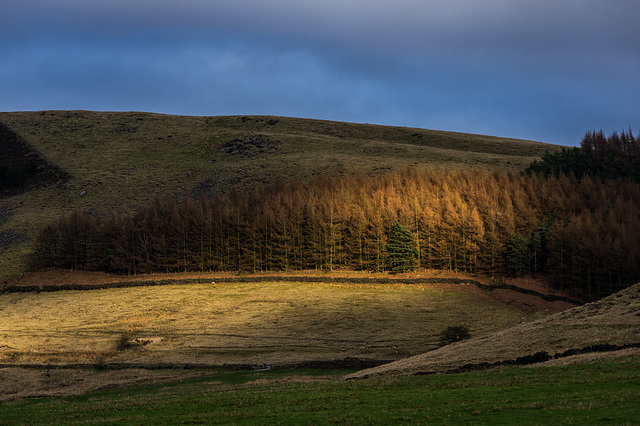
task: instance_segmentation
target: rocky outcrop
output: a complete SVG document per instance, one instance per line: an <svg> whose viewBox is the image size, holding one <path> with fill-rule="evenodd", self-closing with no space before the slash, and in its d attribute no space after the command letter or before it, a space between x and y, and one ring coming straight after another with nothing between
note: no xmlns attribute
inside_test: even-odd
<svg viewBox="0 0 640 426"><path fill-rule="evenodd" d="M278 141L273 141L263 135L253 135L234 139L226 142L221 150L222 153L234 155L242 155L251 157L255 157L256 155L277 149L278 148L274 145Z"/></svg>

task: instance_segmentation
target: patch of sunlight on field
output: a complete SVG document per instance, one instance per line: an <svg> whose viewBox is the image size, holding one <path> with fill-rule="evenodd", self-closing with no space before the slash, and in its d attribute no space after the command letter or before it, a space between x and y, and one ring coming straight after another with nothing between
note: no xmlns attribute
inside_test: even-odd
<svg viewBox="0 0 640 426"><path fill-rule="evenodd" d="M245 362L287 362L354 357L394 359L426 351L435 347L438 335L447 325L463 323L469 326L473 335L481 335L513 325L521 319L521 312L503 305L492 304L468 294L444 291L413 285L366 285L282 282L278 283L259 283L197 284L49 293L8 294L0 296L0 336L3 342L0 362L90 362L98 357L104 361L171 362L196 362L214 364ZM134 342L125 349L117 345L123 338Z"/></svg>

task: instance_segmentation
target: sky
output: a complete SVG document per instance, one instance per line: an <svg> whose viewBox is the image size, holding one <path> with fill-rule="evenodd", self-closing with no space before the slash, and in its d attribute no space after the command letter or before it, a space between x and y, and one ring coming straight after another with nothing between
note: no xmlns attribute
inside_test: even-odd
<svg viewBox="0 0 640 426"><path fill-rule="evenodd" d="M3 0L0 13L0 111L59 110L142 111L186 115L274 115L446 130L524 139L571 146L577 145L588 130L640 132L640 0L228 0Z"/></svg>

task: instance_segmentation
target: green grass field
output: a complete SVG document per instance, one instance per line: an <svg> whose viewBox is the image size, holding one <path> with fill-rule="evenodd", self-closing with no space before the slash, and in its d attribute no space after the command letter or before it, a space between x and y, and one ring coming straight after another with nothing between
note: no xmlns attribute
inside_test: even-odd
<svg viewBox="0 0 640 426"><path fill-rule="evenodd" d="M444 375L346 381L340 379L345 371L321 371L217 372L200 379L171 384L98 392L76 397L36 398L0 404L0 424L79 424L102 423L148 424L401 424L637 424L640 414L640 361L636 359L624 362L541 368L523 368Z"/></svg>

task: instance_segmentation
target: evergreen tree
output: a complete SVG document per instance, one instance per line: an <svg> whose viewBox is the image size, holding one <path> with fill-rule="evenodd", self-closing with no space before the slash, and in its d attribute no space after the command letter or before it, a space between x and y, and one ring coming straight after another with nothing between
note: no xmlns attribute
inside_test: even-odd
<svg viewBox="0 0 640 426"><path fill-rule="evenodd" d="M537 174L545 177L554 176L559 176L560 174L571 175L579 178L585 175L593 175L593 165L590 157L582 150L578 148L562 148L561 151L552 153L547 152L542 156L541 160L535 160L522 172L526 175Z"/></svg>
<svg viewBox="0 0 640 426"><path fill-rule="evenodd" d="M402 225L398 222L395 222L391 230L387 247L389 252L391 265L391 271L396 272L404 272L414 268L415 260L417 254L414 248L413 234L407 227Z"/></svg>
<svg viewBox="0 0 640 426"><path fill-rule="evenodd" d="M507 242L506 255L506 268L517 275L523 275L529 272L530 268L530 237L526 237L516 234Z"/></svg>

